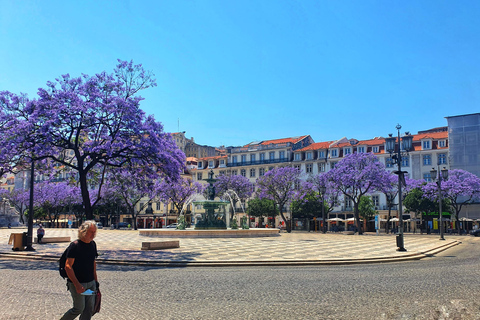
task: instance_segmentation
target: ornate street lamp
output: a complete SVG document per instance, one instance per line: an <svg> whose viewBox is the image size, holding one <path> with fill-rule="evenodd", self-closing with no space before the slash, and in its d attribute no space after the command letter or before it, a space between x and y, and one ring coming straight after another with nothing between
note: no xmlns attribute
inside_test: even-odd
<svg viewBox="0 0 480 320"><path fill-rule="evenodd" d="M438 190L439 212L439 222L440 240L445 240L444 237L443 217L442 214L442 202L441 183L443 179L444 181L448 179L448 171L445 166L440 172L440 164L437 164L438 171L434 168L430 171L430 174L433 181L436 182ZM438 176L437 175L438 172Z"/></svg>
<svg viewBox="0 0 480 320"><path fill-rule="evenodd" d="M325 202L324 198L326 191L326 187L324 186L322 186L318 189L320 189L320 193L322 197L322 231L325 235L326 231L326 227L325 210Z"/></svg>
<svg viewBox="0 0 480 320"><path fill-rule="evenodd" d="M389 137L385 139L386 141L386 151L390 153L390 157L393 163L398 165L398 170L393 172L398 175L398 200L399 210L398 208L399 216L399 232L396 239L397 243L397 251L408 251L404 248L403 227L402 188L402 184L406 185L404 174L408 172L401 170L402 158L403 155L408 155L408 152L412 150L413 141L413 137L407 131L401 139L400 134L401 125L397 124L396 128L398 132L398 144L396 143L397 137L393 137L393 135L389 133Z"/></svg>

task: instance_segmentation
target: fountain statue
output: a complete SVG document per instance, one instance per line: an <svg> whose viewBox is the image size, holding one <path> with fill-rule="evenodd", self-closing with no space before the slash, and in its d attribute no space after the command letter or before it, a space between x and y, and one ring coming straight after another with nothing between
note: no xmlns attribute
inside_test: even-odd
<svg viewBox="0 0 480 320"><path fill-rule="evenodd" d="M195 229L227 229L226 216L225 206L230 202L226 201L215 201L215 188L214 183L218 180L213 178L214 174L213 170L211 170L208 175L208 179L203 179L210 184L207 188L207 200L203 201L193 201L193 205L202 205L206 213L201 214L196 220Z"/></svg>

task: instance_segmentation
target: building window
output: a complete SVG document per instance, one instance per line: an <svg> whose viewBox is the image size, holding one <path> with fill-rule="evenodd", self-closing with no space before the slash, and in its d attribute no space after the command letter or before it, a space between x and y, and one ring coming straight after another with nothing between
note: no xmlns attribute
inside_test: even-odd
<svg viewBox="0 0 480 320"><path fill-rule="evenodd" d="M422 145L423 150L426 150L431 149L431 145L430 141L424 141L423 140Z"/></svg>
<svg viewBox="0 0 480 320"><path fill-rule="evenodd" d="M225 170L220 170L219 173L219 175L225 175L226 171L225 173Z"/></svg>
<svg viewBox="0 0 480 320"><path fill-rule="evenodd" d="M442 148L446 147L446 141L444 140L439 140L438 142L438 146Z"/></svg>
<svg viewBox="0 0 480 320"><path fill-rule="evenodd" d="M331 169L334 169L337 163L338 162L331 162L330 165Z"/></svg>
<svg viewBox="0 0 480 320"><path fill-rule="evenodd" d="M160 211L161 209L161 204L162 203L158 202L156 204L156 211Z"/></svg>
<svg viewBox="0 0 480 320"><path fill-rule="evenodd" d="M441 164L447 164L447 158L446 154L438 154L438 163Z"/></svg>
<svg viewBox="0 0 480 320"><path fill-rule="evenodd" d="M325 157L325 151L318 151L318 158L320 159L324 159Z"/></svg>
<svg viewBox="0 0 480 320"><path fill-rule="evenodd" d="M295 153L295 161L297 161L301 160L300 155L300 153Z"/></svg>
<svg viewBox="0 0 480 320"><path fill-rule="evenodd" d="M307 160L312 160L313 159L313 155L312 152L307 152L306 156Z"/></svg>
<svg viewBox="0 0 480 320"><path fill-rule="evenodd" d="M197 180L202 180L202 173L197 173Z"/></svg>
<svg viewBox="0 0 480 320"><path fill-rule="evenodd" d="M285 151L280 151L279 154L279 158L283 160L285 159Z"/></svg>
<svg viewBox="0 0 480 320"><path fill-rule="evenodd" d="M318 163L318 172L325 172L325 163Z"/></svg>
<svg viewBox="0 0 480 320"><path fill-rule="evenodd" d="M254 158L256 158L255 154L251 154L250 156L250 160L252 164L257 160Z"/></svg>
<svg viewBox="0 0 480 320"><path fill-rule="evenodd" d="M246 155L242 155L241 158L241 163L244 164L246 163Z"/></svg>
<svg viewBox="0 0 480 320"><path fill-rule="evenodd" d="M336 149L332 149L330 154L332 158L334 157L338 157L338 150Z"/></svg>
<svg viewBox="0 0 480 320"><path fill-rule="evenodd" d="M293 166L295 167L294 168L298 170L301 170L301 166L298 164Z"/></svg>
<svg viewBox="0 0 480 320"><path fill-rule="evenodd" d="M275 152L273 151L271 152L269 152L269 160L274 160L275 158Z"/></svg>
<svg viewBox="0 0 480 320"><path fill-rule="evenodd" d="M423 178L426 182L430 182L432 181L430 173L425 173L423 174Z"/></svg>
<svg viewBox="0 0 480 320"><path fill-rule="evenodd" d="M357 153L365 153L365 147L361 146L363 147L357 147Z"/></svg>
<svg viewBox="0 0 480 320"><path fill-rule="evenodd" d="M251 169L250 170L250 177L255 177L255 171L257 171L253 168Z"/></svg>
<svg viewBox="0 0 480 320"><path fill-rule="evenodd" d="M349 198L345 198L345 207L348 208L352 208L352 206L351 199Z"/></svg>
<svg viewBox="0 0 480 320"><path fill-rule="evenodd" d="M232 156L232 163L235 164L237 163L237 156L235 155L236 156Z"/></svg>
<svg viewBox="0 0 480 320"><path fill-rule="evenodd" d="M260 153L260 160L263 161L265 160L265 153Z"/></svg>
<svg viewBox="0 0 480 320"><path fill-rule="evenodd" d="M235 175L239 174L238 173L237 170L232 170L231 172L232 176Z"/></svg>
<svg viewBox="0 0 480 320"><path fill-rule="evenodd" d="M377 195L372 195L372 198L371 196L373 204L375 207L379 207L379 196Z"/></svg>
<svg viewBox="0 0 480 320"><path fill-rule="evenodd" d="M402 167L409 167L409 156L403 156L402 159Z"/></svg>
<svg viewBox="0 0 480 320"><path fill-rule="evenodd" d="M263 176L265 173L265 169L263 168L259 168L259 176Z"/></svg>
<svg viewBox="0 0 480 320"><path fill-rule="evenodd" d="M393 159L391 158L386 158L385 160L385 164L387 168L392 168L393 166Z"/></svg>
<svg viewBox="0 0 480 320"><path fill-rule="evenodd" d="M378 146L374 146L372 149L374 153L378 153L379 151L379 147Z"/></svg>
<svg viewBox="0 0 480 320"><path fill-rule="evenodd" d="M313 164L309 163L311 164L306 164L306 173L312 173L313 171Z"/></svg>
<svg viewBox="0 0 480 320"><path fill-rule="evenodd" d="M213 168L214 166L214 161L209 161L209 168Z"/></svg>
<svg viewBox="0 0 480 320"><path fill-rule="evenodd" d="M246 170L244 169L241 170L241 175L244 177L246 177Z"/></svg>
<svg viewBox="0 0 480 320"><path fill-rule="evenodd" d="M223 159L221 160L220 161L220 165L224 166L225 164L225 160Z"/></svg>
<svg viewBox="0 0 480 320"><path fill-rule="evenodd" d="M344 156L351 154L351 148L345 148L344 151Z"/></svg>
<svg viewBox="0 0 480 320"><path fill-rule="evenodd" d="M431 155L423 155L423 165L431 165Z"/></svg>

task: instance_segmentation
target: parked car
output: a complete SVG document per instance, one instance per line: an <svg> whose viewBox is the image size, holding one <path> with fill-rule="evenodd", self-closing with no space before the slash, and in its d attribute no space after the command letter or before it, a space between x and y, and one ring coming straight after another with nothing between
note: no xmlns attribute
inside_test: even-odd
<svg viewBox="0 0 480 320"><path fill-rule="evenodd" d="M480 229L478 229L470 231L470 234L476 237L479 237L480 235Z"/></svg>
<svg viewBox="0 0 480 320"><path fill-rule="evenodd" d="M102 229L103 228L103 224L101 222L97 222L96 224L98 229Z"/></svg>
<svg viewBox="0 0 480 320"><path fill-rule="evenodd" d="M177 228L177 223L173 223L171 224L166 226L166 228Z"/></svg>
<svg viewBox="0 0 480 320"><path fill-rule="evenodd" d="M119 222L118 225L118 229L127 228L128 228L128 223L126 222Z"/></svg>

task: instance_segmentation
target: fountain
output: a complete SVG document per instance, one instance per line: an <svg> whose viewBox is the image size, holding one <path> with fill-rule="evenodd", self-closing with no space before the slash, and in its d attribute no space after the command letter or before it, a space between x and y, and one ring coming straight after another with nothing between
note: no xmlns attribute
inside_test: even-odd
<svg viewBox="0 0 480 320"><path fill-rule="evenodd" d="M240 230L233 225L228 230L230 213L227 214L226 208L229 204L229 201L215 201L215 186L212 184L215 182L213 170L208 173L208 179L204 179L209 183L207 190L207 200L202 200L198 201L191 198L187 201L181 211L182 214L185 207L190 203L194 203L194 208L198 205L202 205L205 211L204 213L197 213L195 218L196 222L194 230L190 229L185 229L181 230L184 226L184 221L179 221L181 228L173 229L143 229L138 231L141 236L154 237L179 238L218 238L241 237L263 237L280 236L278 229L271 228L249 229L246 215L242 220L242 230Z"/></svg>
<svg viewBox="0 0 480 320"><path fill-rule="evenodd" d="M226 205L230 202L226 201L215 201L215 186L213 185L217 180L213 178L214 174L213 170L211 170L208 175L208 179L203 179L210 184L207 189L208 199L203 201L193 201L192 203L195 205L202 205L205 211L200 217L196 219L195 229L201 230L208 229L227 229L227 220L226 222L227 215L225 209Z"/></svg>

